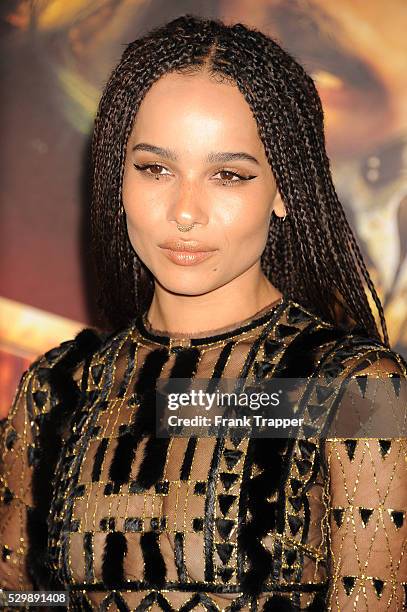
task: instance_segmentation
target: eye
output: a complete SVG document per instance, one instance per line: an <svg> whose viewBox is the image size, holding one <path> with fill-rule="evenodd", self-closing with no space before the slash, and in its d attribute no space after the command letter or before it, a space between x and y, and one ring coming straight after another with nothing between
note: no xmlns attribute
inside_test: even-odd
<svg viewBox="0 0 407 612"><path fill-rule="evenodd" d="M134 167L139 171L144 173L152 177L159 177L168 176L169 173L165 174L161 174L160 170L165 169L164 167L158 164L148 164L140 165L133 163ZM158 172L150 172L146 171L149 169L158 170Z"/></svg>
<svg viewBox="0 0 407 612"><path fill-rule="evenodd" d="M220 171L216 174L223 175L221 174L226 175L230 177L236 177L234 181L232 178L216 179L221 181L222 185L229 186L240 183L244 181L250 180L256 177L254 175L248 176L243 176L237 173L230 170L225 169Z"/></svg>

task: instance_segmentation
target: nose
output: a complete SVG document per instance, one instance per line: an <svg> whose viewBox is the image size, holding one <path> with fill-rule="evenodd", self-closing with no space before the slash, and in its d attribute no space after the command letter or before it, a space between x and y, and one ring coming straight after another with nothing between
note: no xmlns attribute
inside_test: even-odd
<svg viewBox="0 0 407 612"><path fill-rule="evenodd" d="M205 225L208 223L208 214L202 193L197 186L190 183L183 182L180 186L178 193L173 196L174 198L168 210L168 219L171 224L190 225L194 224Z"/></svg>

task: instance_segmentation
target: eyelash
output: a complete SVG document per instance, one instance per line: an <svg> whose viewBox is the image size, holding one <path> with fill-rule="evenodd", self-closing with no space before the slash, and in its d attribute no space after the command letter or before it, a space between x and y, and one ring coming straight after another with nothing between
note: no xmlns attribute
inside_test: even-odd
<svg viewBox="0 0 407 612"><path fill-rule="evenodd" d="M224 172L232 175L238 177L239 180L233 180L227 179L229 180L216 179L221 181L222 185L227 186L232 186L236 184L256 178L254 174L246 177L239 174L230 170L222 169L217 172ZM164 166L157 164L148 164L140 165L133 163L134 167L139 171L149 175L146 171L149 168L155 167L160 168L164 168ZM167 175L163 175L157 174L155 175L150 173L150 178L156 176L163 177Z"/></svg>

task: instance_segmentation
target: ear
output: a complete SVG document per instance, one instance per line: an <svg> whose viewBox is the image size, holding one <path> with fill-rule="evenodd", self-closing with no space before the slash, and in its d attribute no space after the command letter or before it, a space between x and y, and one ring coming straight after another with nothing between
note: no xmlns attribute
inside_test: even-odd
<svg viewBox="0 0 407 612"><path fill-rule="evenodd" d="M286 213L286 209L282 200L279 192L277 188L275 196L273 200L271 210L274 210L275 214L280 217L284 217Z"/></svg>

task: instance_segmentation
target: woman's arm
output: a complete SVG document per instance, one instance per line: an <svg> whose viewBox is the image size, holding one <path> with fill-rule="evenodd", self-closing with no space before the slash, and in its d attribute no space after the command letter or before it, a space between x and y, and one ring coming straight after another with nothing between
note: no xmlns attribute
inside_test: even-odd
<svg viewBox="0 0 407 612"><path fill-rule="evenodd" d="M34 586L26 561L28 539L27 530L27 513L33 504L32 495L32 472L36 457L36 448L35 444L36 426L35 419L38 414L35 398L39 400L41 396L33 394L41 392L38 386L37 368L33 365L23 374L11 408L7 417L0 422L0 586L6 589L23 590L32 590Z"/></svg>
<svg viewBox="0 0 407 612"><path fill-rule="evenodd" d="M407 414L407 375L402 361L396 358L393 352L386 357L381 357L358 372L360 391L359 406L362 406L363 395L372 401L372 412L378 437L354 438L345 439L329 438L322 444L327 471L327 517L331 558L329 562L330 578L329 611L401 611L406 604L407 576L407 441L404 434L399 437L380 437L380 426L385 431L404 420L404 433ZM340 409L354 412L358 411L357 395L352 393L350 402L344 401ZM376 388L376 393L369 395L369 384L371 390Z"/></svg>
<svg viewBox="0 0 407 612"><path fill-rule="evenodd" d="M29 542L38 542L39 535L43 536L43 524L38 522L38 501L35 496L33 475L41 460L41 450L38 438L42 421L51 410L62 410L60 402L51 391L52 386L50 380L51 370L68 358L71 368L72 381L79 389L83 368L78 355L72 355L75 341L67 341L49 351L37 359L23 374L7 417L0 421L0 587L9 590L36 590L43 587L29 560L31 553L31 560L39 564L39 572L46 574L47 570L38 551L30 550ZM53 444L57 444L56 437Z"/></svg>

